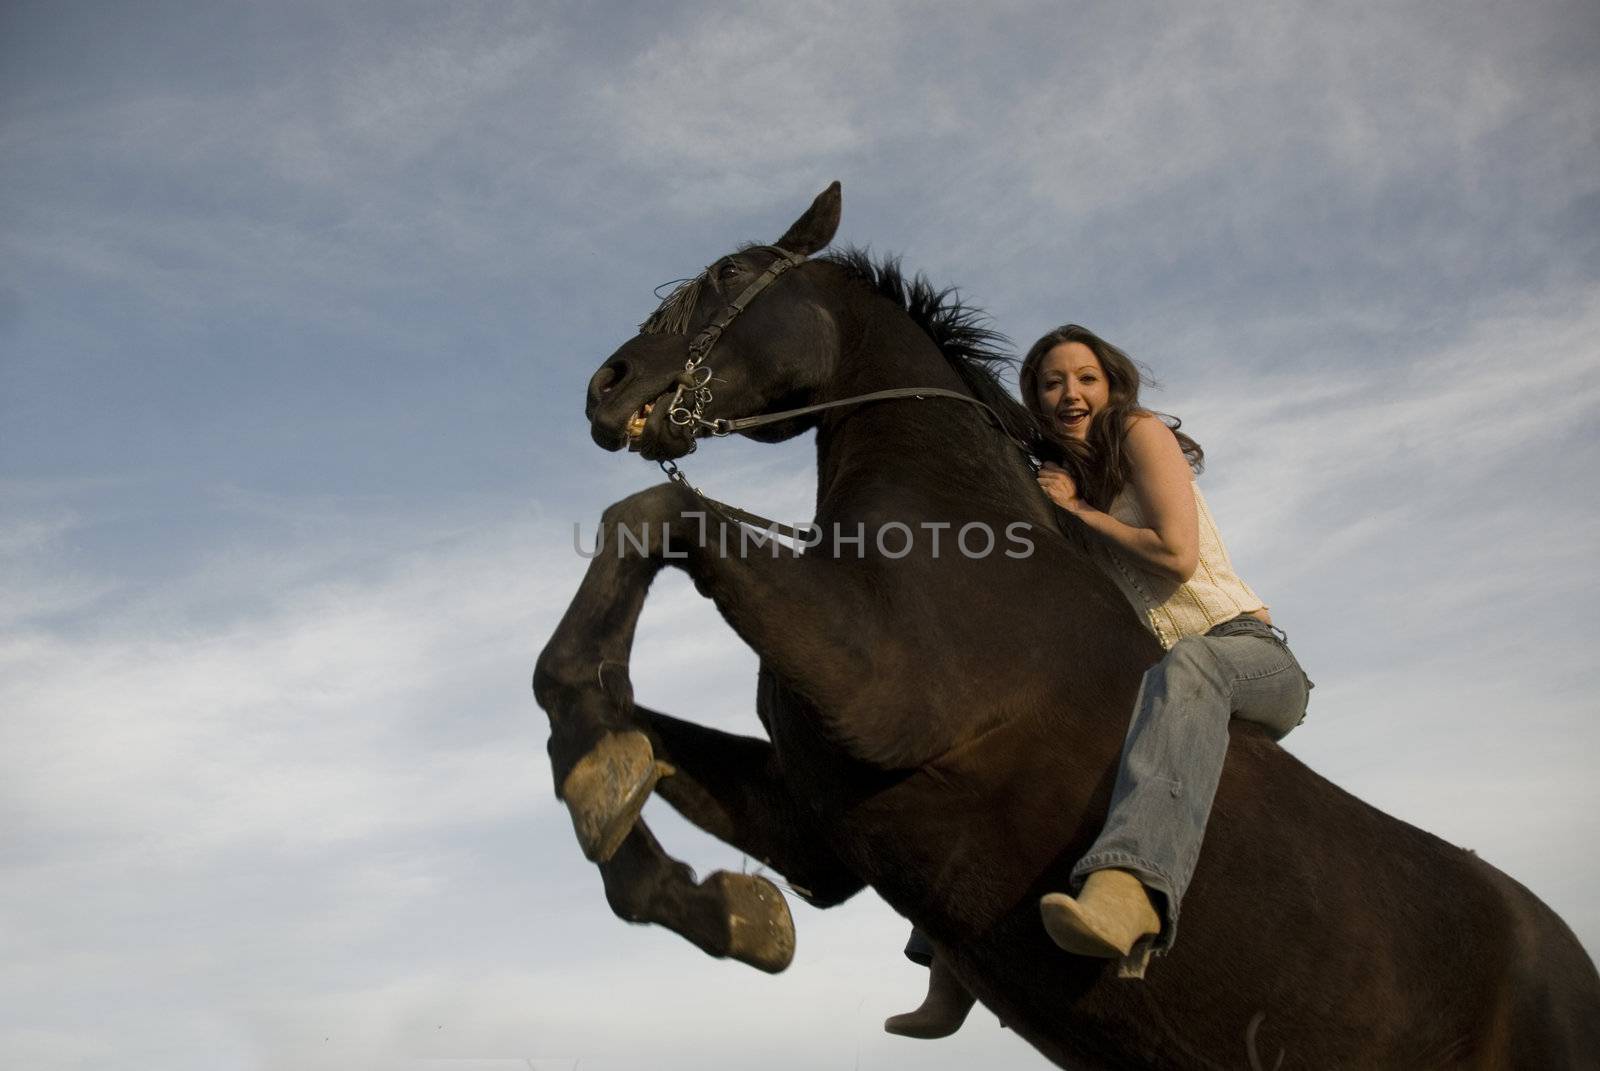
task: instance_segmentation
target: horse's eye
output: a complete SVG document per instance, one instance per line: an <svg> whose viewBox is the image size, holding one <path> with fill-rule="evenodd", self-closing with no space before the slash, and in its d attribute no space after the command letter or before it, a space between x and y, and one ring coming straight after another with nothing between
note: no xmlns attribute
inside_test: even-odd
<svg viewBox="0 0 1600 1071"><path fill-rule="evenodd" d="M717 273L717 277L719 281L728 281L736 277L740 272L740 267L737 262L729 261L719 266Z"/></svg>

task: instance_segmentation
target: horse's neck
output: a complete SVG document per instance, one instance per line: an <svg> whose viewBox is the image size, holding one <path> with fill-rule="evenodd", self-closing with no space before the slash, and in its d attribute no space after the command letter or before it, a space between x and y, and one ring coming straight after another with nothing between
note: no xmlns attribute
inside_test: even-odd
<svg viewBox="0 0 1600 1071"><path fill-rule="evenodd" d="M982 407L953 399L938 397L871 402L830 411L818 425L818 516L830 505L850 513L889 500L901 508L915 508L918 497L932 503L950 500L1010 502L1025 501L1026 475L1013 445L999 433ZM844 359L826 397L845 398L891 388L934 387L970 394L965 384L927 335L904 315L878 315L863 333L863 343Z"/></svg>

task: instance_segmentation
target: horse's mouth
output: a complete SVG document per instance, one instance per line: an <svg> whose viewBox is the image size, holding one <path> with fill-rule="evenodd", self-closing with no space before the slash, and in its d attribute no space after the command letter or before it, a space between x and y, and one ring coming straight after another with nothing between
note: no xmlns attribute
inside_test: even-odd
<svg viewBox="0 0 1600 1071"><path fill-rule="evenodd" d="M638 405L627 417L616 423L611 420L598 420L591 426L596 443L609 450L625 448L630 452L638 453L648 460L662 460L680 457L694 449L694 439L688 428L668 419L674 389L670 388Z"/></svg>
<svg viewBox="0 0 1600 1071"><path fill-rule="evenodd" d="M655 460L660 456L679 456L670 443L678 427L666 418L670 417L671 392L667 391L640 405L627 419L624 426L624 440L628 451L643 453L647 459Z"/></svg>
<svg viewBox="0 0 1600 1071"><path fill-rule="evenodd" d="M655 405L655 401L649 401L640 406L629 418L625 426L625 434L630 451L639 449L638 442L645 430L647 419Z"/></svg>

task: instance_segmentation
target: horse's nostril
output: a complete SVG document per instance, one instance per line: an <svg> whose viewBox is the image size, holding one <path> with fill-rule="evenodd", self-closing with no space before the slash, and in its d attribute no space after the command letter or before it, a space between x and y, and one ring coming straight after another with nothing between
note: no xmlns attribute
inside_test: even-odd
<svg viewBox="0 0 1600 1071"><path fill-rule="evenodd" d="M597 392L603 394L608 392L626 376L626 365L620 360L604 367L596 377L595 385Z"/></svg>
<svg viewBox="0 0 1600 1071"><path fill-rule="evenodd" d="M595 412L605 399L606 395L625 384L631 376L631 369L625 359L615 359L602 366L591 378L587 388L585 411L586 419L593 419Z"/></svg>

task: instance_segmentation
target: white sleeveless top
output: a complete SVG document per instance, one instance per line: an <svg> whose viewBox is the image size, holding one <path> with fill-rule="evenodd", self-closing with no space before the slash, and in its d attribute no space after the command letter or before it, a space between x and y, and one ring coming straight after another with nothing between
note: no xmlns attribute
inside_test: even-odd
<svg viewBox="0 0 1600 1071"><path fill-rule="evenodd" d="M1260 598L1235 572L1216 525L1198 485L1191 481L1197 508L1199 536L1198 562L1192 578L1183 584L1151 572L1101 538L1090 539L1095 560L1123 592L1164 647L1169 649L1183 636L1202 635L1216 625L1245 613L1267 608ZM1124 488L1107 511L1112 517L1132 527L1150 528L1129 488Z"/></svg>

